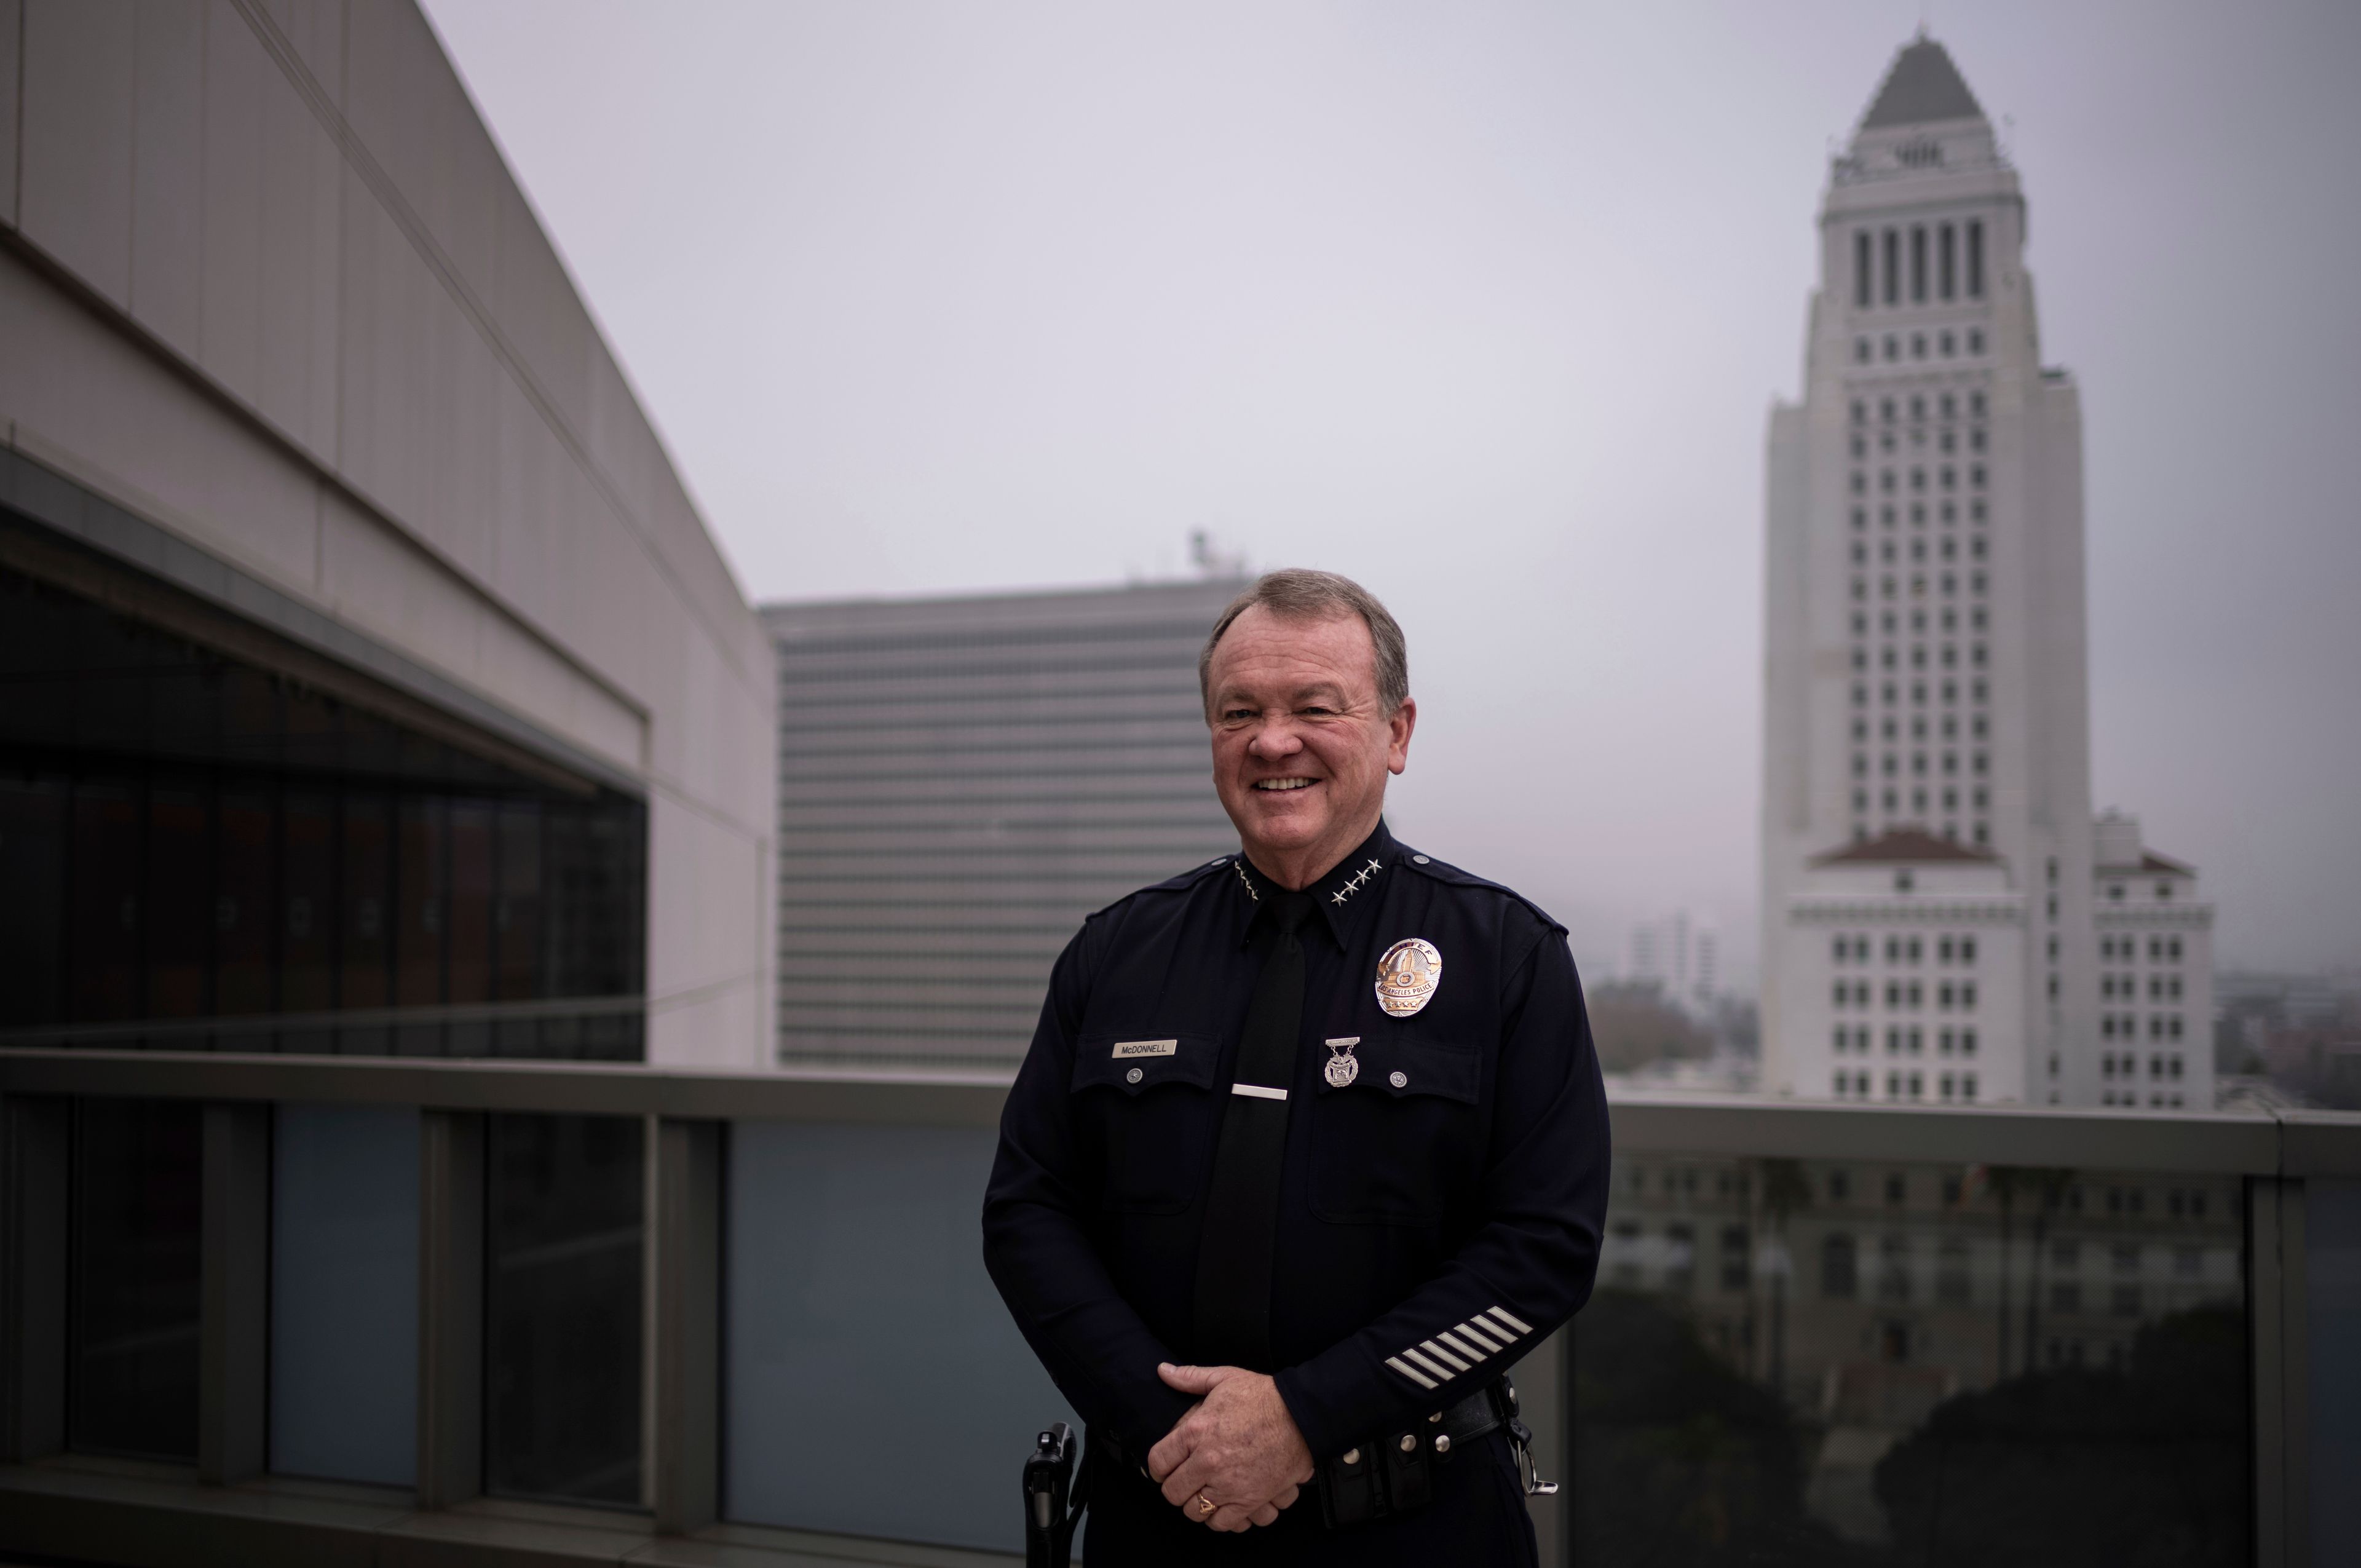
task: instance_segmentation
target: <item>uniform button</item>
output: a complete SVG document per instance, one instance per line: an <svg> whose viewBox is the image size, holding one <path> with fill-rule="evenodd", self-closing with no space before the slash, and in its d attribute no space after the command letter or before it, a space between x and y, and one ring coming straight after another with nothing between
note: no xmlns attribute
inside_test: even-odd
<svg viewBox="0 0 2361 1568"><path fill-rule="evenodd" d="M1342 1463L1348 1466L1356 1465L1360 1459L1360 1452L1356 1447L1345 1452L1341 1458Z"/></svg>
<svg viewBox="0 0 2361 1568"><path fill-rule="evenodd" d="M1401 1452L1406 1453L1414 1452L1417 1446L1417 1441L1413 1434L1406 1433L1400 1438L1400 1447Z"/></svg>
<svg viewBox="0 0 2361 1568"><path fill-rule="evenodd" d="M1144 1069L1135 1066L1126 1072L1126 1079L1128 1083L1137 1084L1142 1081L1144 1078Z"/></svg>
<svg viewBox="0 0 2361 1568"><path fill-rule="evenodd" d="M1398 1090L1406 1088L1409 1081L1406 1073L1397 1070L1389 1075L1389 1081L1391 1086Z"/></svg>
<svg viewBox="0 0 2361 1568"><path fill-rule="evenodd" d="M1438 1434L1434 1442L1434 1450L1439 1454L1447 1453L1451 1447L1451 1440L1447 1432Z"/></svg>
<svg viewBox="0 0 2361 1568"><path fill-rule="evenodd" d="M1413 855L1412 859L1415 863L1422 865L1430 863L1429 857L1422 855Z"/></svg>

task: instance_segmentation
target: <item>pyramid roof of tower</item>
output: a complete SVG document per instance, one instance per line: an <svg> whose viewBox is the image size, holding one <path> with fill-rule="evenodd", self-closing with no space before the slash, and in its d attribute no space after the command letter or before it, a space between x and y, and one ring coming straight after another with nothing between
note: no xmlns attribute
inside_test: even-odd
<svg viewBox="0 0 2361 1568"><path fill-rule="evenodd" d="M1855 843L1815 857L1812 863L1819 866L1874 863L1903 864L1939 862L1992 863L1996 858L1987 852L1930 834L1920 828L1892 828L1877 838Z"/></svg>
<svg viewBox="0 0 2361 1568"><path fill-rule="evenodd" d="M1922 36L1902 48L1861 126L1865 129L1983 116L1981 107L1947 51L1939 43Z"/></svg>

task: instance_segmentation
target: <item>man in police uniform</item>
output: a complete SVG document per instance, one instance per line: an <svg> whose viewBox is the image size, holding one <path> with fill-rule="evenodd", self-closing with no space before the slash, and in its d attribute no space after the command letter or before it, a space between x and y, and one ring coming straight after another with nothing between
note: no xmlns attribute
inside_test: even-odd
<svg viewBox="0 0 2361 1568"><path fill-rule="evenodd" d="M1507 1367L1579 1309L1593 1284L1607 1190L1609 1122L1579 985L1560 926L1515 894L1400 845L1380 820L1388 775L1403 771L1415 719L1400 628L1366 590L1330 574L1290 570L1259 579L1218 620L1200 663L1217 788L1244 851L1129 896L1088 919L1057 962L1037 1034L1007 1102L983 1218L986 1264L1024 1334L1089 1428L1087 1557L1107 1568L1156 1563L1531 1563L1536 1556L1499 1380ZM1507 757L1500 787L1524 788Z"/></svg>

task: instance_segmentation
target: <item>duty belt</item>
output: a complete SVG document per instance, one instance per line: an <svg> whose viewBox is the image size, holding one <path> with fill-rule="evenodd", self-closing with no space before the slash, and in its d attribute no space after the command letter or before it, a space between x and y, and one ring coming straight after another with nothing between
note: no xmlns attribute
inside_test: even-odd
<svg viewBox="0 0 2361 1568"><path fill-rule="evenodd" d="M1554 1496L1558 1485L1540 1479L1530 1452L1532 1433L1520 1418L1515 1387L1504 1377L1409 1428L1355 1446L1316 1465L1312 1486L1320 1494L1323 1520L1333 1530L1416 1510L1433 1499L1433 1465L1450 1463L1455 1450L1505 1427L1527 1495ZM1110 1471L1133 1470L1152 1483L1144 1458L1093 1430L1089 1441Z"/></svg>

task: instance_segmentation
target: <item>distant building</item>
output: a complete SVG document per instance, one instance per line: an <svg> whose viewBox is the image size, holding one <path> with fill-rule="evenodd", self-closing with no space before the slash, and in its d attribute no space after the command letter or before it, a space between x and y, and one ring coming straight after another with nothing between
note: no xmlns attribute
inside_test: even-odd
<svg viewBox="0 0 2361 1568"><path fill-rule="evenodd" d="M1701 1016L1711 1012L1718 994L1718 934L1709 928L1694 928L1686 911L1633 927L1629 941L1624 979L1654 985L1668 1001Z"/></svg>
<svg viewBox="0 0 2361 1568"><path fill-rule="evenodd" d="M2081 417L2073 378L2041 364L2030 280L2024 269L2025 200L1992 126L1941 45L1922 37L1902 49L1845 151L1834 159L1820 216L1821 285L1811 303L1804 401L1774 410L1768 437L1763 1025L1764 1087L1789 1094L1924 1102L1945 1097L2153 1107L2211 1105L2211 1046L2202 1036L2206 911L2187 867L2148 857L2129 818L2093 822L2090 803Z"/></svg>
<svg viewBox="0 0 2361 1568"><path fill-rule="evenodd" d="M769 1060L770 663L761 630L617 363L423 15L399 3L343 7L7 7L0 84L0 1046L358 1054L561 1057L755 1067Z"/></svg>
<svg viewBox="0 0 2361 1568"><path fill-rule="evenodd" d="M1236 849L1237 839L1214 794L1195 662L1212 624L1245 580L1228 576L1089 591L944 598L773 604L761 611L776 655L778 680L778 1054L783 1062L1007 1067L1020 1060L1034 1028L1051 965L1085 915L1132 891Z"/></svg>
<svg viewBox="0 0 2361 1568"><path fill-rule="evenodd" d="M2099 817L2094 833L2093 899L2100 963L2100 1104L2213 1108L2214 1097L2212 907L2198 900L2195 871L2145 849L2136 818L2111 811Z"/></svg>

